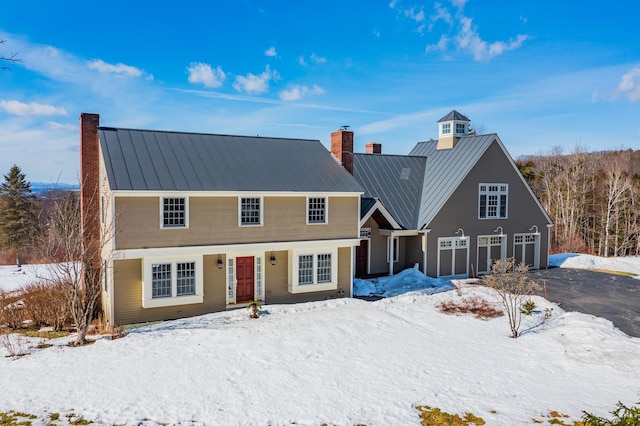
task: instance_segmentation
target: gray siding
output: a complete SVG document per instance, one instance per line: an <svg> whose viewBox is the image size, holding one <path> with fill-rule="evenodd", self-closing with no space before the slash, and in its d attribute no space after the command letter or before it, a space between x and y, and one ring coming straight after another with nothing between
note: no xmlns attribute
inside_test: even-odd
<svg viewBox="0 0 640 426"><path fill-rule="evenodd" d="M455 237L457 229L462 228L466 236L470 236L469 261L475 268L477 261L477 235L498 235L493 232L500 225L507 236L507 257L513 256L513 233L528 233L532 225L537 225L540 232L540 268L547 268L548 238L547 227L548 219L537 203L535 198L531 196L528 188L503 152L498 143L493 142L435 216L427 225L432 230L428 235L428 271L428 275L433 276L437 274L438 237ZM509 183L508 202L508 219L478 219L478 186L480 182L487 183Z"/></svg>

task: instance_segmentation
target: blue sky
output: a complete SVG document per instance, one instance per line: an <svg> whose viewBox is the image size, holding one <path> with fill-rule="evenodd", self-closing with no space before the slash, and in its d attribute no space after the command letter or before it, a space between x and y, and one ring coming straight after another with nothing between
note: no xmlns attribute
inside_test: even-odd
<svg viewBox="0 0 640 426"><path fill-rule="evenodd" d="M4 1L0 16L0 58L16 53L23 63L9 64L12 70L0 70L0 173L5 174L14 163L20 165L30 181L76 183L78 174L78 117L81 112L100 113L102 126L318 139L329 147L330 132L347 124L355 133L356 151L363 152L366 142L382 142L383 153L406 154L418 142L437 137L437 120L454 108L467 116L483 132L497 132L513 157L546 152L559 145L568 153L578 147L589 150L627 148L640 149L640 27L634 22L640 14L640 2L629 0L617 2L558 0L526 1L499 0L381 1L267 1L263 0L167 2L113 0L108 2Z"/></svg>

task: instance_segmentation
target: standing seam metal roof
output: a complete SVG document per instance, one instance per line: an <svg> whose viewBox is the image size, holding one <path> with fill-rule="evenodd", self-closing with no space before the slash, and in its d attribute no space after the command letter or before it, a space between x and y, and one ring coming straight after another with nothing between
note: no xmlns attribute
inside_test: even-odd
<svg viewBox="0 0 640 426"><path fill-rule="evenodd" d="M159 131L99 127L98 132L110 187L114 190L198 191L315 192L363 192L361 186L332 156L319 140L292 139Z"/></svg>
<svg viewBox="0 0 640 426"><path fill-rule="evenodd" d="M415 156L384 155L372 154L354 154L353 159L354 178L365 188L365 197L379 198L397 222L405 229L416 229L418 220L421 195L424 180L427 158Z"/></svg>

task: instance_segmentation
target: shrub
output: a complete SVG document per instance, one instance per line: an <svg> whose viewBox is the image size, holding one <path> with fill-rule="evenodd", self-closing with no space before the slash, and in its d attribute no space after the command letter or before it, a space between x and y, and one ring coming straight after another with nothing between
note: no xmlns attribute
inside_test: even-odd
<svg viewBox="0 0 640 426"><path fill-rule="evenodd" d="M533 300L529 299L528 299L521 305L520 310L521 313L528 316L532 315L533 311L535 310L537 306Z"/></svg>
<svg viewBox="0 0 640 426"><path fill-rule="evenodd" d="M60 331L66 326L70 325L72 320L71 315L62 284L58 283L36 282L25 286L22 292L22 297L24 301L27 314L36 326L48 326L53 327L55 331Z"/></svg>
<svg viewBox="0 0 640 426"><path fill-rule="evenodd" d="M469 298L465 298L461 300L451 300L442 302L437 306L440 311L447 314L461 314L470 313L481 319L488 319L503 316L504 314L501 310L497 309L492 306L484 299L478 296L474 296Z"/></svg>
<svg viewBox="0 0 640 426"><path fill-rule="evenodd" d="M0 290L0 327L5 326L11 329L16 329L21 328L26 318L26 313L24 309L24 305L19 294L5 292Z"/></svg>
<svg viewBox="0 0 640 426"><path fill-rule="evenodd" d="M519 334L519 330L521 322L522 313L521 309L525 301L536 292L540 290L539 284L528 278L528 265L517 262L512 258L496 260L492 266L492 273L482 276L482 283L495 290L501 301L507 315L512 337L517 338Z"/></svg>
<svg viewBox="0 0 640 426"><path fill-rule="evenodd" d="M628 407L619 401L616 409L611 412L614 417L610 419L599 417L585 411L584 410L582 419L585 426L636 426L640 425L640 401L637 407Z"/></svg>

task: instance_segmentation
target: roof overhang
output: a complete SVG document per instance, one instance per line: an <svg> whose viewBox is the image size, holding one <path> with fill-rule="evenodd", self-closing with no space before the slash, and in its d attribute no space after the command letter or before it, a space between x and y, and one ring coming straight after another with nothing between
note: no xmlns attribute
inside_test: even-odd
<svg viewBox="0 0 640 426"><path fill-rule="evenodd" d="M374 217L375 222L380 222L380 219L384 219L392 229L397 230L401 230L402 226L396 221L388 210L387 210L378 198L368 211L364 213L360 220L360 227L362 228L369 218Z"/></svg>

